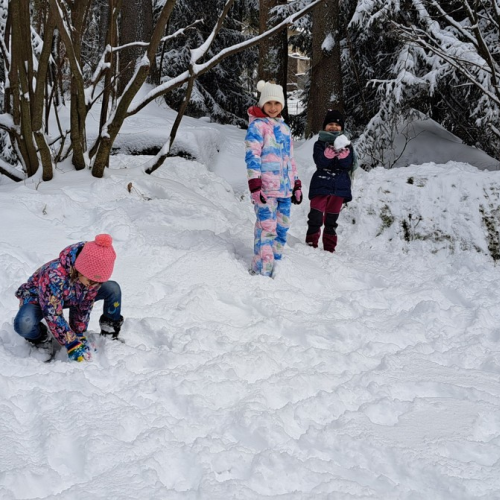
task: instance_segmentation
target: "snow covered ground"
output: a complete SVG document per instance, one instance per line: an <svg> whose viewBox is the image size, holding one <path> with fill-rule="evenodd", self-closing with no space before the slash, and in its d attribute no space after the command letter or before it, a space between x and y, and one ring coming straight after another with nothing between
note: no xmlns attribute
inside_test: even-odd
<svg viewBox="0 0 500 500"><path fill-rule="evenodd" d="M304 245L308 202L293 208L290 240L275 279L249 275L254 217L246 188L242 130L186 118L179 141L198 153L201 163L173 157L150 177L142 172L150 157L116 155L103 180L61 165L52 182L40 183L34 179L18 185L2 178L0 184L0 499L15 499L284 499L288 500L411 499L500 499L500 271L498 266L500 174L455 162L358 173L354 200L340 215L338 252L331 255ZM55 257L64 246L105 232L112 234L118 256L113 278L123 286L124 343L96 339L99 350L91 364L69 362L62 351L53 363L44 363L13 330L12 323L17 307L14 291L41 264ZM306 188L314 170L311 140L296 146L299 170ZM148 119L164 136L175 115L164 112ZM91 317L90 330L98 330L99 304ZM146 140L137 123L137 134L128 140Z"/></svg>

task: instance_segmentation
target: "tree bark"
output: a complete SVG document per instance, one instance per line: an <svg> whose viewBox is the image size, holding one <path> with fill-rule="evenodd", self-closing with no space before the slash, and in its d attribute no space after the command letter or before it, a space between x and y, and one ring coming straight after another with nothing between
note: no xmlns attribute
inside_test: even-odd
<svg viewBox="0 0 500 500"><path fill-rule="evenodd" d="M342 81L341 52L339 26L339 0L326 0L314 10L313 15L312 61L310 76L310 86L307 115L306 138L321 131L324 117L328 109L336 109L344 113L343 85Z"/></svg>
<svg viewBox="0 0 500 500"><path fill-rule="evenodd" d="M102 96L102 101L100 113L100 118L99 135L89 152L89 157L94 158L100 143L103 128L107 122L110 103L114 102L117 96L116 85L117 70L116 69L117 61L114 53L111 49L105 56L105 63L109 65L104 77L104 84ZM105 45L111 48L118 45L117 25L117 21L121 8L122 0L109 0L107 8L107 14L102 16L107 20L108 24L106 28L106 36Z"/></svg>
<svg viewBox="0 0 500 500"><path fill-rule="evenodd" d="M44 24L44 40L45 40L38 64L35 87L32 103L32 122L34 137L39 151L43 169L42 178L45 181L51 180L53 176L53 165L51 152L46 140L46 136L43 131L43 112L45 100L45 94L51 53L52 43L51 43L55 27L55 20L50 9Z"/></svg>
<svg viewBox="0 0 500 500"><path fill-rule="evenodd" d="M262 41L259 45L258 80L274 81L283 87L285 98L285 108L286 106L287 74L288 70L288 35L287 30L282 30L277 34ZM272 28L276 24L269 21L272 16L271 9L277 6L287 4L286 0L260 0L259 5L259 35Z"/></svg>
<svg viewBox="0 0 500 500"><path fill-rule="evenodd" d="M14 124L20 128L20 136L10 134L15 139L14 144L28 176L34 175L38 170L39 162L33 137L31 118L30 94L32 97L32 80L28 81L28 75L32 66L32 57L30 29L29 4L28 0L11 0L12 28L12 39L11 66L9 75L12 97L12 113Z"/></svg>
<svg viewBox="0 0 500 500"><path fill-rule="evenodd" d="M122 3L120 22L120 45L126 45L137 41L148 42L151 38L153 27L152 4L151 0L127 0ZM136 46L131 46L120 51L119 60L119 72L118 95L122 95L126 86L133 76L136 68L136 66L145 51L144 47ZM154 64L154 59L149 63Z"/></svg>
<svg viewBox="0 0 500 500"><path fill-rule="evenodd" d="M107 164L113 143L127 115L128 108L137 93L144 83L148 75L151 65L146 63L154 58L164 32L165 27L176 3L176 0L167 0L161 12L154 30L147 50L144 56L144 61L135 74L119 101L113 117L101 136L99 146L98 146L92 171L92 175L99 178L103 176L104 170Z"/></svg>
<svg viewBox="0 0 500 500"><path fill-rule="evenodd" d="M72 162L76 170L84 169L86 165L84 154L86 150L86 116L87 112L83 76L81 73L82 64L81 57L81 50L85 20L91 0L80 0L74 3L71 11L72 29L71 37L72 47L70 50L65 41L66 49L73 51L71 87L71 112L70 116L71 124L71 129L70 134L73 151Z"/></svg>

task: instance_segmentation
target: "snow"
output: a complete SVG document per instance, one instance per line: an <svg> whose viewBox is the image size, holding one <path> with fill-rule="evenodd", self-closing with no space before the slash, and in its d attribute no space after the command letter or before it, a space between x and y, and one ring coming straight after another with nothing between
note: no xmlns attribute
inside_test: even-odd
<svg viewBox="0 0 500 500"><path fill-rule="evenodd" d="M338 151L344 149L351 144L351 141L343 134L342 134L335 139L334 144L334 148Z"/></svg>
<svg viewBox="0 0 500 500"><path fill-rule="evenodd" d="M450 161L466 162L480 169L495 170L500 170L500 161L494 159L482 151L471 147L465 147L459 138L447 131L433 120L429 119L423 119L414 121L406 126L395 139L395 158L401 157L395 162L394 167L399 167L430 162L443 163Z"/></svg>
<svg viewBox="0 0 500 500"><path fill-rule="evenodd" d="M322 51L326 52L327 53L332 51L335 46L335 38L332 33L328 33L325 37L325 38L321 46Z"/></svg>
<svg viewBox="0 0 500 500"><path fill-rule="evenodd" d="M0 113L0 126L5 129L13 129L15 126L13 118L11 114L6 113L2 113L1 115Z"/></svg>
<svg viewBox="0 0 500 500"><path fill-rule="evenodd" d="M0 236L0 499L272 499L491 499L500 497L500 308L500 271L493 256L498 254L500 171L479 170L470 163L486 159L481 153L428 130L415 139L416 148L436 157L402 169L357 171L353 201L340 213L338 251L333 255L304 245L308 203L293 207L289 243L274 279L249 275L254 217L246 186L242 130L185 117L178 138L198 161L170 157L151 177L143 172L151 156L114 155L103 180L61 164L51 182L0 180L1 231ZM104 232L112 234L118 257L113 278L123 286L124 344L95 337L98 350L92 363L70 363L62 350L53 363L44 363L12 329L17 307L14 291L39 265L57 256L61 248ZM118 146L138 149L146 139L163 146L175 117L174 112L151 105L129 120ZM296 157L306 193L313 171L312 140L296 143ZM445 159L446 146L459 149L461 161ZM91 316L90 331L98 331L99 303Z"/></svg>

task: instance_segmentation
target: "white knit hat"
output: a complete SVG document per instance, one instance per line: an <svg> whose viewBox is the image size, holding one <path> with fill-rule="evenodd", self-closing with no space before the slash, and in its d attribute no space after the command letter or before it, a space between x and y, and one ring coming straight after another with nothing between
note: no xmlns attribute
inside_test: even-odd
<svg viewBox="0 0 500 500"><path fill-rule="evenodd" d="M258 105L261 109L264 105L264 104L270 101L276 101L282 104L284 108L285 102L282 86L277 84L260 80L257 84L257 91L260 92L260 97Z"/></svg>

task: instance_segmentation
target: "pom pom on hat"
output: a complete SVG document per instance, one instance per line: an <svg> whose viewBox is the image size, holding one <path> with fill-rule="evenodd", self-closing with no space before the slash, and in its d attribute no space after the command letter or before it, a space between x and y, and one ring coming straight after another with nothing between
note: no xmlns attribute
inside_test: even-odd
<svg viewBox="0 0 500 500"><path fill-rule="evenodd" d="M336 110L328 110L325 117L323 124L323 131L328 123L338 123L341 127L343 131L344 129L345 119L343 114L340 112Z"/></svg>
<svg viewBox="0 0 500 500"><path fill-rule="evenodd" d="M266 84L267 83L263 80L260 80L257 84L257 90L260 94L264 88Z"/></svg>
<svg viewBox="0 0 500 500"><path fill-rule="evenodd" d="M264 80L260 80L257 84L257 91L260 92L260 97L258 105L261 109L264 105L264 104L270 101L276 101L280 103L284 107L285 100L282 86L271 82L265 82Z"/></svg>
<svg viewBox="0 0 500 500"><path fill-rule="evenodd" d="M108 234L101 234L96 236L94 241L87 242L83 247L75 262L75 269L88 279L98 282L104 282L108 281L112 274L116 255L115 251L112 245L112 237Z"/></svg>

